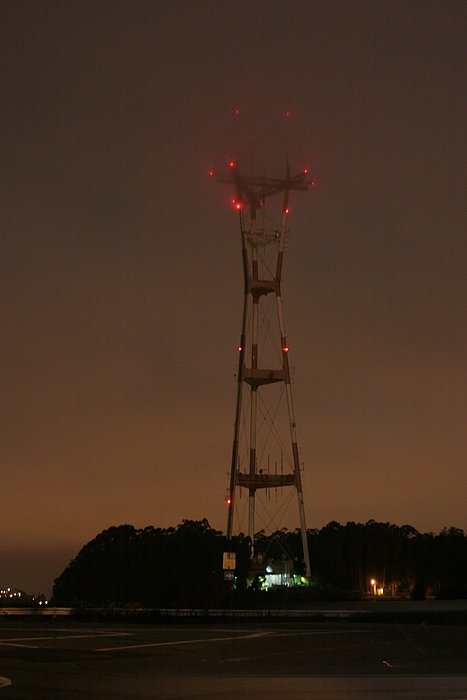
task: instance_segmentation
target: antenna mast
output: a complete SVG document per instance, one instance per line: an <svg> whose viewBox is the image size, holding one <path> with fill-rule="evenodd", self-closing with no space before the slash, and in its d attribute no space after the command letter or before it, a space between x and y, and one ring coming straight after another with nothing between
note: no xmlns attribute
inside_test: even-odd
<svg viewBox="0 0 467 700"><path fill-rule="evenodd" d="M234 512L237 491L244 488L248 493L248 535L254 543L257 491L293 487L297 495L306 576L310 577L310 563L295 418L292 397L291 380L281 292L282 271L287 231L287 219L289 212L289 194L291 190L307 190L314 184L307 179L307 169L292 177L287 161L285 179L242 175L235 162L231 160L228 173L216 175L211 171L217 182L235 186L235 197L232 202L239 215L244 282L243 310L237 374L237 394L228 497L227 538L232 538ZM269 420L268 435L278 435L274 422L277 411L275 400L270 395L268 387L275 384L285 388L286 411L283 418L288 425L288 438L279 440L280 460L281 464L286 447L284 442L288 442L288 470L270 473L267 449L261 441L261 430L258 426L261 415ZM282 194L282 208L279 227L268 231L257 222L258 211L264 208L267 199ZM276 337L274 341L269 322L266 331L261 325L265 316L263 309L270 294L275 296ZM273 345L277 366L273 369L273 357L267 357L267 345ZM242 416L249 397L247 426L243 427ZM241 451L242 437L246 450ZM268 466L265 471L263 465L266 459Z"/></svg>

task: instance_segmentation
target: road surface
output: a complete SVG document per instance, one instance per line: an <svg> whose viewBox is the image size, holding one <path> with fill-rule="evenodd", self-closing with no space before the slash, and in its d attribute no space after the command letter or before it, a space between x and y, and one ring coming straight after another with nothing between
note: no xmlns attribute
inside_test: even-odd
<svg viewBox="0 0 467 700"><path fill-rule="evenodd" d="M167 624L155 625L80 623L75 620L29 620L0 618L0 700L141 700L151 698L159 700L204 700L268 698L274 700L375 700L467 700L467 631L465 626L457 625L339 622L239 622L231 624Z"/></svg>

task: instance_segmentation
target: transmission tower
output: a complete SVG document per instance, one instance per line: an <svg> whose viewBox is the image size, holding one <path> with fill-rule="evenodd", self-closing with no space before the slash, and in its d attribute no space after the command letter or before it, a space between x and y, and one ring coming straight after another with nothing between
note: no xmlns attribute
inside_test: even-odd
<svg viewBox="0 0 467 700"><path fill-rule="evenodd" d="M242 175L239 171L237 164L232 161L226 174L209 173L220 183L233 185L235 196L232 203L239 216L244 283L242 326L239 347L236 407L228 495L227 537L232 538L237 491L241 498L242 488L248 492L248 535L254 543L256 506L260 491L269 496L288 487L296 490L306 575L311 576L300 465L292 393L288 346L286 338L281 290L282 271L287 235L287 222L289 211L289 194L291 190L307 190L314 184L307 179L307 169L292 177L287 163L285 179ZM266 200L282 194L282 205L277 214L279 225L268 219L266 213ZM271 393L274 384L277 393ZM264 419L265 426L259 422Z"/></svg>

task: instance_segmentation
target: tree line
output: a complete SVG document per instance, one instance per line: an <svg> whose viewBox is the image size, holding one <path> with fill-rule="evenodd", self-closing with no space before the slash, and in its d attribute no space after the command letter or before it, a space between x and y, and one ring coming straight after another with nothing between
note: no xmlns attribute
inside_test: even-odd
<svg viewBox="0 0 467 700"><path fill-rule="evenodd" d="M258 590L258 581L251 577L251 542L243 533L228 541L221 532L211 528L207 519L197 521L185 520L175 527L137 529L127 524L110 527L86 544L54 582L52 603L56 605L112 607L132 605L151 608L182 607L228 607L237 605L260 604L260 599L271 601L271 595ZM455 528L444 529L439 534L419 532L409 525L399 526L371 520L364 524L352 522L342 525L333 521L321 529L308 530L308 537L312 568L311 584L302 593L302 598L341 598L380 593L416 598L435 597L467 597L467 536L462 530ZM295 574L304 574L300 531L283 529L268 535L262 531L256 534L254 557L264 563L287 559L292 560ZM224 581L222 559L224 551L236 551L235 582Z"/></svg>

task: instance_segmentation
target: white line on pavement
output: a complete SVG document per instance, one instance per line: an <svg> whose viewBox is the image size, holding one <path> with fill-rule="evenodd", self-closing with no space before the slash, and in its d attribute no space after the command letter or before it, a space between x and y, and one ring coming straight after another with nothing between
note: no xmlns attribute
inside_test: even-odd
<svg viewBox="0 0 467 700"><path fill-rule="evenodd" d="M10 645L14 643L26 641L34 641L57 640L80 639L96 639L112 637L132 636L131 633L112 633L98 633L83 635L73 635L65 634L61 636L57 635L39 637L35 636L18 638L10 638L0 639L0 645Z"/></svg>
<svg viewBox="0 0 467 700"><path fill-rule="evenodd" d="M187 644L192 644L223 641L236 641L261 637L270 634L270 632L261 632L245 635L238 635L226 637L217 637L211 638L182 640L166 642L159 642L115 647L101 648L95 650L101 652L116 651L143 648L180 645Z"/></svg>

